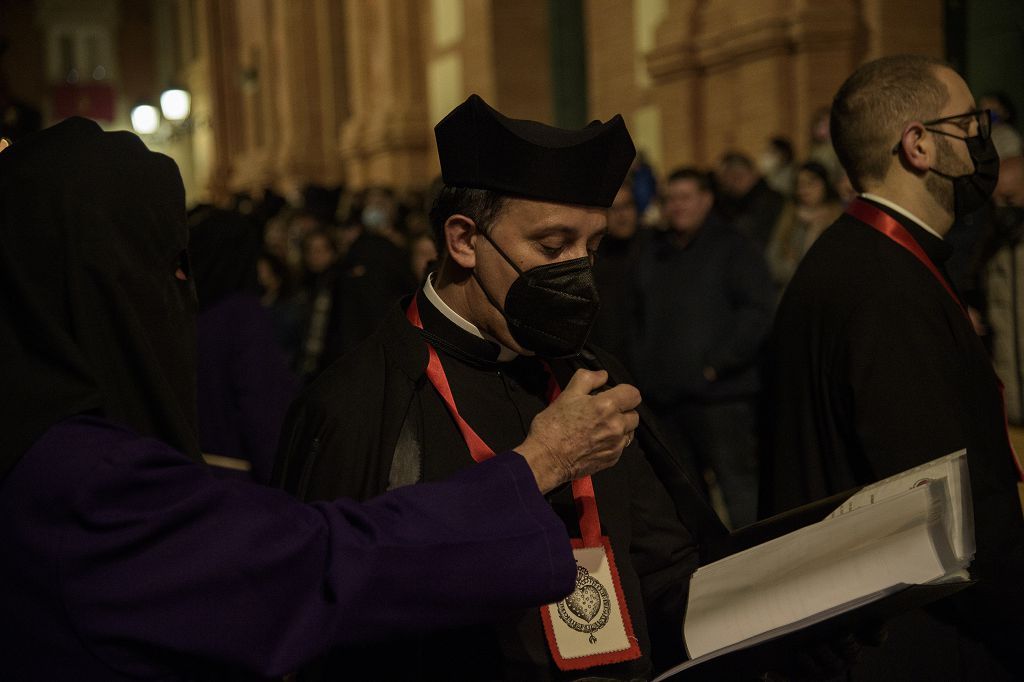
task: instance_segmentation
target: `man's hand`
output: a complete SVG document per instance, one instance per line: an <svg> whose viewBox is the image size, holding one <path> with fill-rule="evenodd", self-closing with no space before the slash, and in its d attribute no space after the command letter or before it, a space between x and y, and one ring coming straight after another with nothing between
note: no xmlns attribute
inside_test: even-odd
<svg viewBox="0 0 1024 682"><path fill-rule="evenodd" d="M617 462L624 448L630 443L640 418L635 410L641 400L640 392L631 385L622 385L591 395L607 382L608 376L606 371L578 370L559 397L533 420L526 441L515 449L529 462L541 491L545 493L564 483L596 472L611 466Z"/></svg>

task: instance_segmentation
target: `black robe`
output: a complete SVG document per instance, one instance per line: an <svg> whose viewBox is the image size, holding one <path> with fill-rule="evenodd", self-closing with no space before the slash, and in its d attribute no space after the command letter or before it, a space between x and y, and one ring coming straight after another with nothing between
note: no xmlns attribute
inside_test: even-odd
<svg viewBox="0 0 1024 682"><path fill-rule="evenodd" d="M1016 473L1004 426L999 384L984 347L957 303L916 257L887 237L849 215L844 215L817 240L796 272L780 304L770 342L771 359L765 401L768 432L762 462L761 516L766 516L885 477L966 447L974 502L977 554L969 572L979 583L955 597L894 621L889 644L877 653L883 658L867 661L865 679L999 679L1023 668L1009 657L1024 641L1024 523L1015 485ZM882 208L902 223L941 271L952 250L949 245L893 210ZM992 657L1002 657L1005 670Z"/></svg>
<svg viewBox="0 0 1024 682"><path fill-rule="evenodd" d="M439 395L426 378L427 338L437 350L461 414L495 452L514 447L524 440L533 417L546 406L547 375L537 360L522 357L510 362L497 363L497 346L459 329L419 294L418 303L425 330L418 331L405 319L405 303L393 309L381 328L356 350L328 369L298 400L286 420L276 474L277 482L307 500L328 499L342 495L363 499L382 493L391 485L437 480L474 464L469 451ZM639 445L647 440L653 452L660 452L656 434L646 430L624 454L619 464L593 477L604 535L609 535L643 657L636 661L563 674L551 662L537 609L515 614L493 626L400 642L387 642L375 650L338 652L326 669L365 679L571 679L591 674L624 679L642 678L650 674L653 649L658 667L683 659L681 634L689 577L698 564L697 534L705 538L723 534L721 525L685 479L664 468L668 457L658 456L657 477ZM548 496L574 538L579 536L577 516L568 486ZM563 386L573 371L567 363L553 363L554 372ZM353 452L369 453L363 459L343 456Z"/></svg>

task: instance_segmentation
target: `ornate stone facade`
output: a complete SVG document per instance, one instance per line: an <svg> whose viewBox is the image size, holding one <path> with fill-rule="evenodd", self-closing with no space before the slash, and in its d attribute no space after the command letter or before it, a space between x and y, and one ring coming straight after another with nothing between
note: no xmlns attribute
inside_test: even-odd
<svg viewBox="0 0 1024 682"><path fill-rule="evenodd" d="M269 185L291 192L306 182L422 187L438 172L431 126L447 111L474 91L511 116L553 121L551 4L546 0L179 0L179 25L184 43L199 44L178 74L195 92L197 113L206 113L207 128L196 129L190 161L212 199ZM803 154L814 112L827 104L840 82L860 61L884 54L908 51L942 56L942 0L581 0L585 41L587 109L592 119L623 113L640 146L661 172L682 164L708 165L729 148L756 154L770 135L787 134ZM913 18L914 32L900 31Z"/></svg>

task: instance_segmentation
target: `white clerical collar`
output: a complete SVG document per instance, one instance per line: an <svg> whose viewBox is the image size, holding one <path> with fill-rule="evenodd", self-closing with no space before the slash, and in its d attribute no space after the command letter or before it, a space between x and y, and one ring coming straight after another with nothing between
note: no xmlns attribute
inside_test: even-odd
<svg viewBox="0 0 1024 682"><path fill-rule="evenodd" d="M433 287L432 280L436 274L432 273L426 278L423 288L424 294L439 312L460 328L477 337L498 345L499 349L498 362L504 362L511 361L517 357L518 353L508 348L489 335L484 333L475 325L464 318L446 304Z"/></svg>
<svg viewBox="0 0 1024 682"><path fill-rule="evenodd" d="M916 223L921 227L938 238L943 239L941 235L924 221L909 211L891 201L872 193L865 192L860 194L862 198L867 199L887 207L897 212Z"/></svg>

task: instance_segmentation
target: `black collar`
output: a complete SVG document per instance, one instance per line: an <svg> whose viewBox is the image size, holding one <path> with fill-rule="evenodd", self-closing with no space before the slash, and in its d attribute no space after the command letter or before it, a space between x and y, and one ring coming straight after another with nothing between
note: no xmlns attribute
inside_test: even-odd
<svg viewBox="0 0 1024 682"><path fill-rule="evenodd" d="M420 332L421 336L436 349L453 356L466 363L477 366L498 366L500 347L497 343L481 338L460 327L438 310L421 290L416 295L419 312L424 327Z"/></svg>

